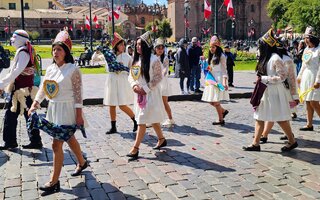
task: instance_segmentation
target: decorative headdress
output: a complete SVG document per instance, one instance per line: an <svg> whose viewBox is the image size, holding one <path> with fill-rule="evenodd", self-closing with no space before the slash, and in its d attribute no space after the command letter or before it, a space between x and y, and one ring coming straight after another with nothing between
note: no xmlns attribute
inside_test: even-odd
<svg viewBox="0 0 320 200"><path fill-rule="evenodd" d="M152 47L152 40L151 33L152 32L148 31L146 32L138 38L142 38L140 39L142 40L146 43L149 48Z"/></svg>
<svg viewBox="0 0 320 200"><path fill-rule="evenodd" d="M72 42L70 37L67 31L60 31L57 35L53 43L54 44L58 42L60 42L66 45L71 52L72 46Z"/></svg>
<svg viewBox="0 0 320 200"><path fill-rule="evenodd" d="M317 37L317 34L315 30L312 26L308 26L305 31L304 36L305 37L309 37L309 36L313 37Z"/></svg>
<svg viewBox="0 0 320 200"><path fill-rule="evenodd" d="M275 37L274 37L272 28L267 31L269 32L267 32L262 36L262 40L271 47L274 47L275 45L279 46L279 43Z"/></svg>
<svg viewBox="0 0 320 200"><path fill-rule="evenodd" d="M31 62L33 65L34 63L34 55L33 57L34 50L29 40L29 34L24 30L18 30L14 31L13 35L17 36L16 37L16 41L18 46L23 45L25 45L27 48L30 56Z"/></svg>
<svg viewBox="0 0 320 200"><path fill-rule="evenodd" d="M113 49L114 48L115 48L116 45L122 41L124 41L124 39L116 32L114 32L114 37L111 44Z"/></svg>
<svg viewBox="0 0 320 200"><path fill-rule="evenodd" d="M159 39L156 39L154 46L155 49L156 47L161 45L164 46L164 40L161 38L157 38Z"/></svg>
<svg viewBox="0 0 320 200"><path fill-rule="evenodd" d="M22 30L16 30L16 32L15 30L13 34L22 38L26 40L29 40L29 35L26 31Z"/></svg>
<svg viewBox="0 0 320 200"><path fill-rule="evenodd" d="M213 44L220 47L221 44L219 38L215 35L213 35L210 40L210 44Z"/></svg>

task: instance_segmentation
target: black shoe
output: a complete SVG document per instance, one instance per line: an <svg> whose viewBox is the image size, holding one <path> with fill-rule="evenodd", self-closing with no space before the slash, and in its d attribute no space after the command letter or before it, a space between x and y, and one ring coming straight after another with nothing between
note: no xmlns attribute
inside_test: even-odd
<svg viewBox="0 0 320 200"><path fill-rule="evenodd" d="M261 151L260 145L256 146L255 145L251 145L249 146L241 148L245 151Z"/></svg>
<svg viewBox="0 0 320 200"><path fill-rule="evenodd" d="M159 138L159 141L163 140L163 142L159 145L154 146L153 149L155 150L159 150L163 147L167 146L167 140L165 138L161 138L160 140Z"/></svg>
<svg viewBox="0 0 320 200"><path fill-rule="evenodd" d="M306 126L301 128L298 130L303 131L313 131L314 130L312 125L311 127Z"/></svg>
<svg viewBox="0 0 320 200"><path fill-rule="evenodd" d="M229 87L236 87L232 84L229 84Z"/></svg>
<svg viewBox="0 0 320 200"><path fill-rule="evenodd" d="M230 111L226 110L223 112L223 118L227 117L226 116L229 112Z"/></svg>
<svg viewBox="0 0 320 200"><path fill-rule="evenodd" d="M51 192L51 193L60 191L60 181L59 181L53 185L48 185L50 186L44 185L45 186L40 186L39 189L46 192Z"/></svg>
<svg viewBox="0 0 320 200"><path fill-rule="evenodd" d="M117 129L115 128L111 128L110 130L106 132L106 134L110 134L117 133Z"/></svg>
<svg viewBox="0 0 320 200"><path fill-rule="evenodd" d="M85 161L85 162L82 167L81 165L80 168L75 170L72 174L71 172L71 176L79 176L83 170L87 168L88 166L88 161Z"/></svg>
<svg viewBox="0 0 320 200"><path fill-rule="evenodd" d="M288 140L288 138L285 134L284 136L282 136L278 139L283 140Z"/></svg>
<svg viewBox="0 0 320 200"><path fill-rule="evenodd" d="M214 122L212 122L212 125L221 125L221 126L225 125L225 121L223 119L222 121Z"/></svg>
<svg viewBox="0 0 320 200"><path fill-rule="evenodd" d="M0 146L0 150L10 150L18 147L18 145L16 144L5 144L4 146Z"/></svg>
<svg viewBox="0 0 320 200"><path fill-rule="evenodd" d="M133 132L136 132L137 131L138 125L135 119L134 122Z"/></svg>
<svg viewBox="0 0 320 200"><path fill-rule="evenodd" d="M129 157L129 161L137 160L139 156L139 148L135 147L133 148L138 150L137 151L135 154L129 153L125 156Z"/></svg>
<svg viewBox="0 0 320 200"><path fill-rule="evenodd" d="M296 113L292 113L291 115L292 119L296 119L297 118L297 114Z"/></svg>
<svg viewBox="0 0 320 200"><path fill-rule="evenodd" d="M290 145L290 143L287 144L291 146L287 146L287 145L281 148L282 153L283 152L287 152L290 151L295 148L298 147L298 143L296 142Z"/></svg>
<svg viewBox="0 0 320 200"><path fill-rule="evenodd" d="M42 143L31 143L27 145L23 145L21 146L25 149L42 149L43 146Z"/></svg>
<svg viewBox="0 0 320 200"><path fill-rule="evenodd" d="M260 140L261 143L267 143L268 137L261 137Z"/></svg>
<svg viewBox="0 0 320 200"><path fill-rule="evenodd" d="M195 93L202 93L204 92L198 89L197 90L196 88Z"/></svg>

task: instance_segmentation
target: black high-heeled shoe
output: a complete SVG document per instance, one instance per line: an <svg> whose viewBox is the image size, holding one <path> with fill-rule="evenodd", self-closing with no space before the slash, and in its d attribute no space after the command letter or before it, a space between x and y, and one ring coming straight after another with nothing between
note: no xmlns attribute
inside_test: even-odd
<svg viewBox="0 0 320 200"><path fill-rule="evenodd" d="M261 137L260 140L261 143L267 143L268 137Z"/></svg>
<svg viewBox="0 0 320 200"><path fill-rule="evenodd" d="M131 152L126 155L128 158L129 156L129 160L132 161L138 159L139 155L139 148L134 146L133 148L137 150L137 152L133 154L132 152L131 154Z"/></svg>
<svg viewBox="0 0 320 200"><path fill-rule="evenodd" d="M51 193L60 191L60 181L58 181L58 182L52 185L51 186L51 182L50 181L49 185L40 186L39 189L46 192Z"/></svg>
<svg viewBox="0 0 320 200"><path fill-rule="evenodd" d="M155 150L159 150L163 147L167 146L167 140L164 138L160 138L159 141L163 140L163 142L159 145L154 146L153 149Z"/></svg>
<svg viewBox="0 0 320 200"><path fill-rule="evenodd" d="M72 173L71 172L71 176L79 176L83 170L87 168L88 166L88 161L84 161L86 162L81 166L79 167L81 168L77 169Z"/></svg>

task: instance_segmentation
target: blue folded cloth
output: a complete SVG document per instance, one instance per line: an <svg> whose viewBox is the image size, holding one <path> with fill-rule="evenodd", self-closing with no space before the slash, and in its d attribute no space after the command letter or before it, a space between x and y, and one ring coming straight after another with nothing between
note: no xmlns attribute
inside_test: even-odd
<svg viewBox="0 0 320 200"><path fill-rule="evenodd" d="M115 54L110 50L106 48L103 51L104 56L106 61L107 61L108 65L108 68L109 72L118 72L125 71L129 72L129 67L125 66L117 61L116 58Z"/></svg>
<svg viewBox="0 0 320 200"><path fill-rule="evenodd" d="M84 138L87 138L86 134L85 129L83 126L71 125L57 125L45 119L45 117L39 115L35 112L33 112L30 116L27 122L27 126L28 132L29 134L34 129L39 129L45 132L54 138L54 139L66 141L66 142L73 136L77 129L80 129Z"/></svg>

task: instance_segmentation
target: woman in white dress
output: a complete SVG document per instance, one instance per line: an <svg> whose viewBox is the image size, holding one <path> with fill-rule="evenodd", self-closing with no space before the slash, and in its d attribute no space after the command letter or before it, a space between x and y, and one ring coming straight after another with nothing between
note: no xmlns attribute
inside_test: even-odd
<svg viewBox="0 0 320 200"><path fill-rule="evenodd" d="M155 51L155 55L159 58L162 64L163 69L162 70L163 78L161 82L161 88L162 98L164 105L168 118L168 119L161 125L170 127L174 125L174 123L175 123L173 119L171 110L170 106L168 102L168 96L172 95L171 86L169 83L168 77L169 67L169 60L167 56L166 57L164 51L165 47L164 45L164 41L162 38L158 38L155 43L154 47Z"/></svg>
<svg viewBox="0 0 320 200"><path fill-rule="evenodd" d="M305 34L305 42L307 46L304 51L302 58L302 67L298 75L297 80L298 84L300 84L300 90L301 94L307 93L304 98L306 102L307 114L307 125L299 129L302 131L313 131L313 118L314 110L320 117L320 107L319 103L320 99L320 88L319 90L320 82L320 54L319 39L316 35L313 27L307 27Z"/></svg>
<svg viewBox="0 0 320 200"><path fill-rule="evenodd" d="M49 98L49 103L46 118L49 121L59 125L84 125L84 119L82 109L83 105L82 92L82 79L80 70L75 66L73 58L70 52L72 45L71 39L66 31L61 31L57 36L52 46L53 63L47 68L43 83L42 83L33 103L28 112L29 115L37 109L45 97ZM54 155L53 158L53 170L51 178L49 182L39 188L39 189L44 191L43 196L60 190L60 184L59 180L64 158L63 147L64 141L54 138L53 140L52 147ZM88 166L88 162L83 157L80 146L74 135L66 142L75 155L78 161L77 169L70 176L78 176Z"/></svg>
<svg viewBox="0 0 320 200"><path fill-rule="evenodd" d="M111 121L111 129L105 133L108 134L117 133L116 122L116 105L131 118L133 122L133 132L137 131L137 125L134 114L130 107L128 105L133 103L133 93L128 82L128 71L118 71L108 70L107 78L106 79L105 88L104 105L109 106L109 110ZM112 46L113 50L117 57L116 58L118 62L122 64L126 67L130 68L132 64L132 59L125 51L125 41L118 33L114 33L114 39L112 42ZM108 65L106 68L108 69Z"/></svg>
<svg viewBox="0 0 320 200"><path fill-rule="evenodd" d="M220 40L215 34L210 41L210 45L208 62L209 64L208 69L208 73L214 77L217 83L222 85L224 89L218 87L211 82L206 80L206 85L201 100L208 102L215 107L218 114L219 121L211 123L214 125L225 125L224 117L228 114L228 110L224 109L221 105L220 100L229 100L229 95L227 91L228 89L228 79L226 61L226 57L223 53L223 51L220 45Z"/></svg>
<svg viewBox="0 0 320 200"><path fill-rule="evenodd" d="M151 124L158 138L157 145L152 149L159 149L167 145L167 142L162 132L160 124L165 118L164 105L162 99L160 83L162 79L162 68L160 60L156 56L152 54L152 40L150 32L146 32L137 39L135 48L133 64L130 70L129 78L128 79L135 94L134 106L135 114L138 125L138 129L135 142L133 147L127 155L131 160L138 159L139 151L139 147L146 131L146 123Z"/></svg>
<svg viewBox="0 0 320 200"><path fill-rule="evenodd" d="M277 52L278 52L276 45L278 45L278 41L274 38L272 30L271 28L259 41L258 50L260 54L256 69L257 73L257 84L264 84L267 88L263 91L263 96L261 97L260 102L257 106L254 113L254 119L256 120L255 127L255 135L252 144L242 148L246 151L260 151L260 140L264 127L266 121L277 122L288 137L288 144L281 148L282 152L289 151L297 147L298 145L293 135L289 120L291 119L291 113L289 103L290 100L287 94L286 89L283 83L288 76L288 72L283 61Z"/></svg>

